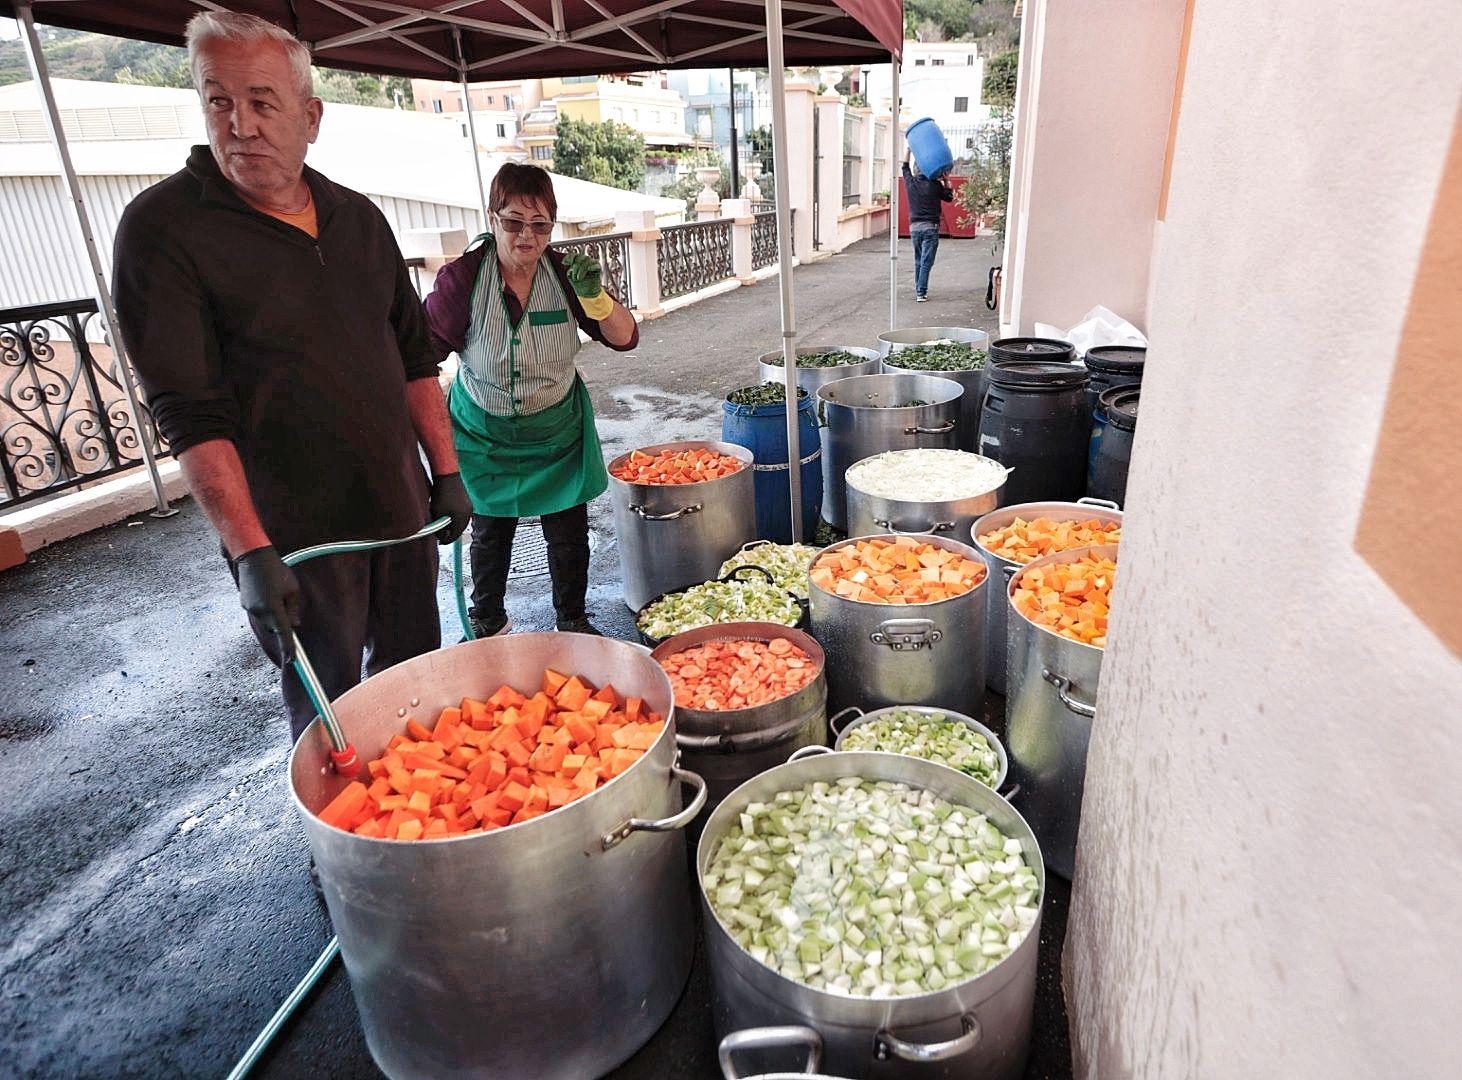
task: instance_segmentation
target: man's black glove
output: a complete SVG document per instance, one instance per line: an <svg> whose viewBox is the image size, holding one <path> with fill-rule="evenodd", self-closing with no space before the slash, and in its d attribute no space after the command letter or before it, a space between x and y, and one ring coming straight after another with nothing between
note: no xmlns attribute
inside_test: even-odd
<svg viewBox="0 0 1462 1080"><path fill-rule="evenodd" d="M267 546L245 553L236 560L235 565L242 607L276 635L284 662L294 659L293 632L300 624L301 595L298 581L293 570L285 564L273 546Z"/></svg>
<svg viewBox="0 0 1462 1080"><path fill-rule="evenodd" d="M473 511L472 503L459 473L454 472L437 476L432 483L429 504L429 516L432 521L444 516L450 518L450 525L438 534L439 542L444 545L452 543L465 531Z"/></svg>

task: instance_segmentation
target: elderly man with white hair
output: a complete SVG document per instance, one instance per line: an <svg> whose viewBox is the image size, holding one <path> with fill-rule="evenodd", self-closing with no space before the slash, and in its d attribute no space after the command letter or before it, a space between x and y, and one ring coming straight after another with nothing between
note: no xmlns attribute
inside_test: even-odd
<svg viewBox="0 0 1462 1080"><path fill-rule="evenodd" d="M429 330L394 238L383 216L368 199L305 166L306 150L318 134L323 105L312 91L308 49L287 32L255 16L207 11L193 17L186 30L193 78L201 100L210 145L194 147L184 169L140 194L125 210L116 237L114 279L118 318L153 415L179 461L190 490L216 530L256 636L271 659L283 668L283 694L295 739L315 713L288 661L296 631L329 695L336 697L368 674L441 645L436 599L437 547L430 539L371 552L329 556L288 568L280 552L335 539L384 539L408 535L439 515L452 518L442 543L459 536L472 511L458 468Z"/></svg>

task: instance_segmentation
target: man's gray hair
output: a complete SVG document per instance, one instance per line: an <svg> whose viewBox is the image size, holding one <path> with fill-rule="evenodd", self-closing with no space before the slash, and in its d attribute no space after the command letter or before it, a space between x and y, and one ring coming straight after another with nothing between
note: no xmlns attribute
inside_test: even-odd
<svg viewBox="0 0 1462 1080"><path fill-rule="evenodd" d="M241 44L260 44L270 40L283 47L294 76L295 88L304 100L314 96L311 71L311 57L308 48L288 31L258 16L224 11L204 11L196 14L189 20L185 33L191 73L196 89L201 93L203 89L199 72L201 48L209 41L222 39Z"/></svg>

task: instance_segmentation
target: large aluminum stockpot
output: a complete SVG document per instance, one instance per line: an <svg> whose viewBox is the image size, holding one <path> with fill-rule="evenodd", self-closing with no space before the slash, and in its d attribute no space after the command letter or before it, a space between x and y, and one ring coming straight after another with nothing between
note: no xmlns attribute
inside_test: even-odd
<svg viewBox="0 0 1462 1080"><path fill-rule="evenodd" d="M1006 705L1007 733L1012 779L1020 788L1012 799L1034 828L1052 871L1069 880L1073 875L1084 786L1085 766L1104 650L1057 634L1030 621L1013 607L1013 595L1023 571L1078 560L1087 555L1117 559L1118 545L1099 545L1062 551L1033 561L1016 572L1004 590L1010 619L1009 688Z"/></svg>
<svg viewBox="0 0 1462 1080"><path fill-rule="evenodd" d="M745 543L755 538L754 460L751 451L734 443L701 440L657 444L630 452L654 455L666 450L706 449L738 458L747 466L728 476L689 484L653 485L626 482L615 477L613 471L627 461L631 454L620 455L609 463L609 482L626 606L636 612L652 598L715 577L721 563Z"/></svg>
<svg viewBox="0 0 1462 1080"><path fill-rule="evenodd" d="M830 367L804 367L799 364L796 371L797 384L813 396L818 388L826 383L843 378L878 373L880 356L879 351L856 346L826 345L800 347L795 350L798 357L820 355L832 352L846 352L859 358L859 362L842 364ZM758 359L759 378L763 382L784 383L783 355L779 349L761 354Z"/></svg>
<svg viewBox="0 0 1462 1080"><path fill-rule="evenodd" d="M825 744L827 736L825 657L822 648L807 632L767 622L735 622L697 628L668 638L655 647L651 655L657 660L709 641L748 640L767 642L782 637L806 652L817 670L814 679L794 693L766 704L734 709L712 711L676 706L676 739L684 766L704 778L708 790L707 813L742 782L788 759L793 752L805 746Z"/></svg>
<svg viewBox="0 0 1462 1080"><path fill-rule="evenodd" d="M988 573L971 591L947 599L919 604L879 604L850 600L810 582L810 629L827 654L829 710L835 712L852 705L868 708L887 705L920 704L953 709L972 716L981 714L985 690L985 593L991 579ZM968 545L944 536L928 535L920 540L975 560L979 557ZM851 537L821 550L815 558L861 540L896 540L897 535Z"/></svg>
<svg viewBox="0 0 1462 1080"><path fill-rule="evenodd" d="M1072 502L1031 502L1006 506L986 514L974 522L969 533L972 543L989 568L994 582L987 592L987 620L985 634L987 653L986 675L989 688L1002 695L1007 692L1008 608L1007 587L1012 575L1021 564L1002 558L980 545L979 536L1008 526L1018 517L1028 521L1041 516L1056 521L1096 520L1108 524L1122 525L1123 513L1114 502L1086 498Z"/></svg>
<svg viewBox="0 0 1462 1080"><path fill-rule="evenodd" d="M848 529L845 474L848 467L861 459L886 451L928 447L955 449L960 411L959 400L964 390L957 383L928 374L881 374L850 377L826 383L818 389L820 422L824 424L823 453L824 483L823 518L840 532ZM912 400L926 404L909 405Z"/></svg>
<svg viewBox="0 0 1462 1080"><path fill-rule="evenodd" d="M989 334L972 328L930 327L891 331L879 336L883 372L890 373L917 371L900 365L898 353L904 349L945 339L969 345L975 349L988 349ZM960 425L957 442L959 450L978 452L978 436L981 410L988 385L988 361L986 366L970 370L918 372L957 381L965 390L960 400ZM955 331L958 335L942 333L938 331Z"/></svg>
<svg viewBox="0 0 1462 1080"><path fill-rule="evenodd" d="M894 998L856 997L806 986L775 972L740 947L716 915L702 886L700 892L713 994L713 1018L718 1038L740 1031L745 1039L756 1038L748 1029L798 1024L813 1028L821 1038L829 1071L853 1077L884 1078L1014 1080L1023 1074L1030 1041L1041 916L1013 952L989 971L932 993ZM849 777L905 783L981 813L1008 837L1019 839L1040 886L1043 910L1046 879L1037 838L1018 812L990 789L953 769L904 755L856 751L815 755L777 767L737 787L709 818L696 851L697 882L701 882L718 845L749 803L772 800L778 792Z"/></svg>
<svg viewBox="0 0 1462 1080"><path fill-rule="evenodd" d="M993 783L986 785L997 791L1003 786L1009 767L1009 759L1002 741L991 729L976 719L954 710L925 706L895 705L865 712L855 707L848 707L829 719L829 726L835 736L833 750L842 751L847 749L848 735L856 729L865 726L890 713L911 712L929 718L941 716L950 721L963 724L984 737L996 754L999 764ZM898 753L894 748L878 747L881 751Z"/></svg>
<svg viewBox="0 0 1462 1080"><path fill-rule="evenodd" d="M870 460L866 458L844 470L849 534L868 534L883 531L918 533L943 533L963 542L974 522L997 507L1004 483L984 492L955 499L923 500L877 495L860 487L859 469ZM989 459L960 450L922 449L891 451L876 458L904 458L916 463L931 455L951 456L951 460L996 463Z"/></svg>
<svg viewBox="0 0 1462 1080"><path fill-rule="evenodd" d="M365 760L379 756L410 715L428 723L465 696L487 696L502 682L532 692L548 667L641 698L667 721L662 734L640 760L602 788L542 817L485 833L414 842L366 838L328 826L315 815L347 783L331 769L328 740L317 718L291 752L290 778L372 1057L390 1078L510 1080L599 1076L629 1057L650 1038L676 1004L689 974L694 937L683 829L701 808L705 789L699 778L677 767L670 681L643 649L613 639L562 633L530 633L476 640L402 662L345 693L333 704L346 734ZM682 782L698 784L697 798L682 810ZM533 972L573 973L565 978L531 977Z"/></svg>

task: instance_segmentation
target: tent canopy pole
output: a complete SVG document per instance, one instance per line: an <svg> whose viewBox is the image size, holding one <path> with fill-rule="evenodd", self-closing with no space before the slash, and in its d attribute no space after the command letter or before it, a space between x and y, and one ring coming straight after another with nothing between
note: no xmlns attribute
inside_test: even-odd
<svg viewBox="0 0 1462 1080"><path fill-rule="evenodd" d="M801 448L800 443L792 272L793 257L790 230L790 201L786 123L785 72L781 0L766 0L768 57L772 94L772 134L781 313L791 530L793 543L804 539L801 500Z"/></svg>
<svg viewBox="0 0 1462 1080"><path fill-rule="evenodd" d="M483 232L489 231L491 227L488 218L488 203L480 159L470 96L468 78L468 68L463 47L460 27L453 25L452 32L457 58L461 89L463 110L466 116L473 163L476 177Z"/></svg>
<svg viewBox="0 0 1462 1080"><path fill-rule="evenodd" d="M899 150L901 141L900 118L901 113L900 90L900 59L896 56L891 56L891 101L890 208L889 228L890 234L890 300L889 327L890 331L898 329L898 257L901 157Z"/></svg>
<svg viewBox="0 0 1462 1080"><path fill-rule="evenodd" d="M150 418L144 413L138 400L133 371L125 350L109 286L106 280L78 177L75 171L48 73L48 68L36 33L30 0L20 0L14 7L30 69L40 95L52 142L60 161L63 180L70 196L93 276L97 301L110 336L112 349L118 366L118 375L138 438L138 443L154 494L155 506L152 516L165 517L178 513L167 501L152 445Z"/></svg>

